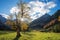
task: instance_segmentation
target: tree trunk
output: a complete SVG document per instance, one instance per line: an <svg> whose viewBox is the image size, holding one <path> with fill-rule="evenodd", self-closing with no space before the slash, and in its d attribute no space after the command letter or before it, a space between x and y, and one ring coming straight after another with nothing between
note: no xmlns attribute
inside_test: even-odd
<svg viewBox="0 0 60 40"><path fill-rule="evenodd" d="M16 37L18 37L18 38L21 37L21 33L20 33L21 32L21 21L19 25L18 19L16 13L15 13L15 16L16 16L16 26L18 27L16 28L17 34ZM20 26L19 26L20 25Z"/></svg>
<svg viewBox="0 0 60 40"><path fill-rule="evenodd" d="M21 30L21 29L19 25L17 25L17 33L16 37L21 37L21 32L20 34Z"/></svg>
<svg viewBox="0 0 60 40"><path fill-rule="evenodd" d="M16 30L17 34L15 38L14 39L14 40L18 40L19 38L20 36L21 38L21 34L20 31L21 33L20 29L21 30L19 26L18 25Z"/></svg>

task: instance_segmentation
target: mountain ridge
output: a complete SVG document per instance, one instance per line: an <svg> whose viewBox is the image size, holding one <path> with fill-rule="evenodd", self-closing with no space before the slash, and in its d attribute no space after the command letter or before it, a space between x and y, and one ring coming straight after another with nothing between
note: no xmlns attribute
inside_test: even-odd
<svg viewBox="0 0 60 40"><path fill-rule="evenodd" d="M51 16L48 14L47 14L43 15L43 16L38 18L30 23L29 27L33 29L38 29L43 28L43 26L51 20Z"/></svg>

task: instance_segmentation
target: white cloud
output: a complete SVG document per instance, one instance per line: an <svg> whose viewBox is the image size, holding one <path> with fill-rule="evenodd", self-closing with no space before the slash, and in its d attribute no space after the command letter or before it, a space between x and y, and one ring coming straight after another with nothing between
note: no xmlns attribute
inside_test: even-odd
<svg viewBox="0 0 60 40"><path fill-rule="evenodd" d="M11 14L12 12L12 14L16 12L17 14L19 11L20 10L16 7L12 7L10 11Z"/></svg>
<svg viewBox="0 0 60 40"><path fill-rule="evenodd" d="M29 6L30 5L33 7L42 7L43 8L46 4L42 2L36 1L33 1L29 2Z"/></svg>
<svg viewBox="0 0 60 40"><path fill-rule="evenodd" d="M45 14L50 12L50 9L55 7L57 5L55 3L51 1L46 3L42 2L38 0L34 1L30 1L28 4L28 5L31 9L29 12L29 14L33 20L34 20L44 15ZM10 11L10 13L14 13L13 14L16 12L17 14L20 10L16 7L12 7ZM46 1L47 1L48 0L46 0ZM25 9L25 11L26 11L26 10Z"/></svg>
<svg viewBox="0 0 60 40"><path fill-rule="evenodd" d="M51 1L49 2L47 2L47 4L43 2L36 0L38 1L33 1L29 2L30 8L31 6L30 14L32 19L34 20L40 17L45 14L50 12L50 9L55 7L57 5L55 3ZM46 1L47 1L48 0L46 0Z"/></svg>
<svg viewBox="0 0 60 40"><path fill-rule="evenodd" d="M5 14L0 14L1 15L5 18L8 19L9 15Z"/></svg>
<svg viewBox="0 0 60 40"><path fill-rule="evenodd" d="M48 2L46 6L48 8L53 8L57 5L53 2Z"/></svg>

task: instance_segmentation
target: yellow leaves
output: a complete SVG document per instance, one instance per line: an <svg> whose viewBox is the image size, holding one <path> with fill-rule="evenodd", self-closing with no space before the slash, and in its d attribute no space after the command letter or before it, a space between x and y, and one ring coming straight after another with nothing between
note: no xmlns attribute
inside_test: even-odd
<svg viewBox="0 0 60 40"><path fill-rule="evenodd" d="M16 21L12 21L8 20L7 21L5 24L10 26L12 28L10 29L16 30ZM23 21L21 21L21 25L18 26L21 26L21 30L24 31L28 29L28 27L27 23L26 23ZM20 21L19 22L20 24Z"/></svg>
<svg viewBox="0 0 60 40"><path fill-rule="evenodd" d="M60 15L58 18L58 21L60 21Z"/></svg>
<svg viewBox="0 0 60 40"><path fill-rule="evenodd" d="M7 20L5 24L11 27L11 29L16 30L16 23L14 21L8 20Z"/></svg>
<svg viewBox="0 0 60 40"><path fill-rule="evenodd" d="M27 31L28 27L27 23L23 22L21 24L21 30L25 31L26 29Z"/></svg>

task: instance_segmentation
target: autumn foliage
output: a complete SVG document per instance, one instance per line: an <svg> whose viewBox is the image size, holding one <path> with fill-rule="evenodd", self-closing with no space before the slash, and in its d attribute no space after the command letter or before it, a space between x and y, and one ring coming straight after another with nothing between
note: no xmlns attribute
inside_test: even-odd
<svg viewBox="0 0 60 40"><path fill-rule="evenodd" d="M16 30L17 26L16 27L16 22L15 21L7 20L7 22L5 24L11 27L12 30ZM28 28L28 24L24 22L21 22L21 29L22 31L26 31ZM20 26L20 25L19 24L19 26Z"/></svg>

